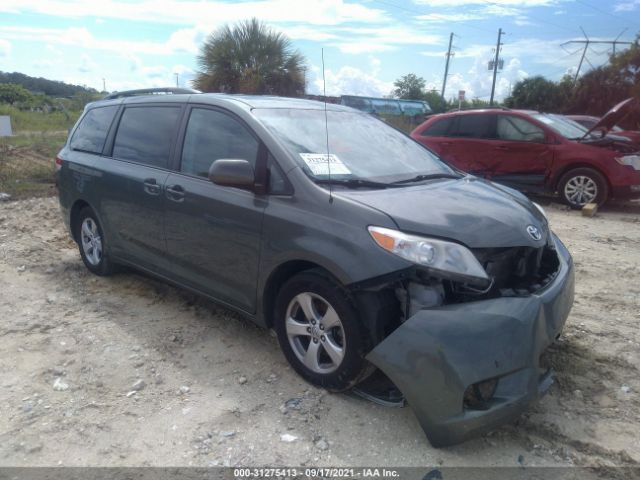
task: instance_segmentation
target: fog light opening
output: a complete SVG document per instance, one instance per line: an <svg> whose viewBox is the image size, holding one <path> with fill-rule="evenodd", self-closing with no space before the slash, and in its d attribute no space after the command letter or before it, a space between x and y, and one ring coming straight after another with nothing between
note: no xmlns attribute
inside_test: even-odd
<svg viewBox="0 0 640 480"><path fill-rule="evenodd" d="M478 410L485 410L489 408L489 402L493 397L497 388L498 380L494 378L470 385L465 391L463 399L465 407Z"/></svg>

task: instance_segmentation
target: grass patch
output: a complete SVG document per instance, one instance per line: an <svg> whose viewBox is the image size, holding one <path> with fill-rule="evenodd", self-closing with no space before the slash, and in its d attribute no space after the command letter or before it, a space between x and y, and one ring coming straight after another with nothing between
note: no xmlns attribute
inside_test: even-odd
<svg viewBox="0 0 640 480"><path fill-rule="evenodd" d="M0 138L0 192L7 193L14 199L48 196L54 194L55 170L54 159L56 154L62 147L66 139L66 133L43 132L39 134L22 135L11 137Z"/></svg>
<svg viewBox="0 0 640 480"><path fill-rule="evenodd" d="M418 126L422 122L414 119L410 117L402 116L397 116L381 114L379 116L387 123L393 126L398 129L403 131L408 134Z"/></svg>
<svg viewBox="0 0 640 480"><path fill-rule="evenodd" d="M0 104L0 115L7 115L11 117L11 123L14 134L21 134L21 132L67 132L75 123L82 112L66 112L57 110L48 113L35 111L24 110L20 110L10 105L4 104Z"/></svg>

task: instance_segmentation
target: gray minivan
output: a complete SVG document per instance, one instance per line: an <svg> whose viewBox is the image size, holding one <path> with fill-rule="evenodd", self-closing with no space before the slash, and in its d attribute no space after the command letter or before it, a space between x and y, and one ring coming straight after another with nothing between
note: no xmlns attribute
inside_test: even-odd
<svg viewBox="0 0 640 480"><path fill-rule="evenodd" d="M86 268L99 275L111 274L117 265L130 266L207 297L240 312L262 326L275 329L285 357L305 380L335 392L356 387L378 399L395 389L412 408L433 446L454 444L512 419L548 389L553 377L544 360L546 348L559 336L573 302L574 283L572 259L564 245L550 230L544 211L518 192L457 171L414 140L372 116L344 106L288 98L190 93L137 95L132 91L88 105L56 159L60 206ZM373 377L378 389L366 390Z"/></svg>

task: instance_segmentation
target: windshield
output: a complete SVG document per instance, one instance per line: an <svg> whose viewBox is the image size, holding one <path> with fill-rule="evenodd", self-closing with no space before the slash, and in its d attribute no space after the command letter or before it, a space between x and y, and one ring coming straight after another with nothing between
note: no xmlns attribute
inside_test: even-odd
<svg viewBox="0 0 640 480"><path fill-rule="evenodd" d="M454 171L442 162L433 154L407 136L368 114L353 112L327 111L327 129L325 129L325 110L285 109L257 109L252 112L282 143L294 156L297 162L309 176L315 180L335 179L351 180L356 179L390 182L412 178L421 175L455 175ZM327 130L328 138L329 161L327 161Z"/></svg>
<svg viewBox="0 0 640 480"><path fill-rule="evenodd" d="M560 115L555 114L537 113L532 115L534 118L550 127L559 134L568 139L574 140L583 138L588 130L587 128L574 121Z"/></svg>

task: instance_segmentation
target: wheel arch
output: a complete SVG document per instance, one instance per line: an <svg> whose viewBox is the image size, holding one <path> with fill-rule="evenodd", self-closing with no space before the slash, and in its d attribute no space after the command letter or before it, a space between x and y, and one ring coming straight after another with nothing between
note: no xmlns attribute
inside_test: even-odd
<svg viewBox="0 0 640 480"><path fill-rule="evenodd" d="M553 188L556 193L559 188L559 184L564 175L570 171L576 169L582 168L586 168L591 169L599 173L605 179L610 193L612 190L612 186L610 181L604 170L597 166L583 161L579 161L577 162L571 163L559 170L552 182Z"/></svg>
<svg viewBox="0 0 640 480"><path fill-rule="evenodd" d="M79 240L76 235L77 227L77 223L80 212L86 207L90 208L95 212L89 203L83 199L77 199L73 204L70 210L69 217L69 225L71 232L72 238L77 244Z"/></svg>
<svg viewBox="0 0 640 480"><path fill-rule="evenodd" d="M340 283L336 275L332 274L328 269L312 261L306 260L288 260L275 268L269 275L262 290L262 302L261 312L264 323L268 328L272 328L274 324L274 310L276 297L280 289L284 283L294 276L304 271L315 270L326 275L337 283Z"/></svg>

